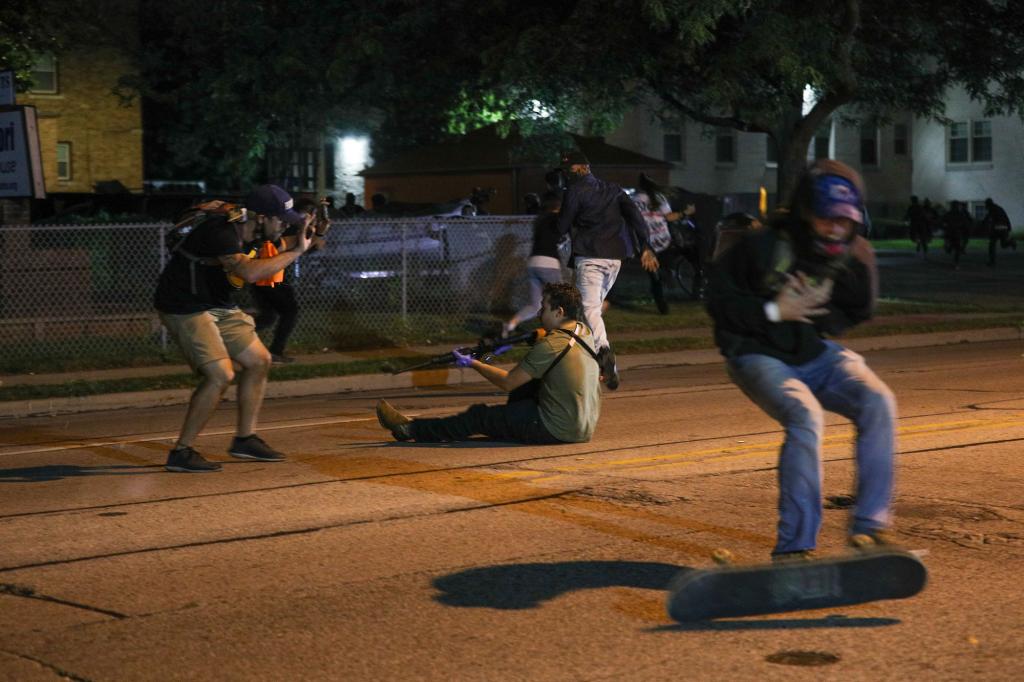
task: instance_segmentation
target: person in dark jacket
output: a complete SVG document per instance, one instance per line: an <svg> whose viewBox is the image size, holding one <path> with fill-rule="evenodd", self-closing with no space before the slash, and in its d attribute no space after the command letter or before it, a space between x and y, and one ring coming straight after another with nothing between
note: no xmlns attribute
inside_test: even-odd
<svg viewBox="0 0 1024 682"><path fill-rule="evenodd" d="M982 220L983 227L987 230L989 237L988 266L995 266L997 243L1000 247L1016 249L1016 241L1010 237L1011 229L1011 224L1007 214L1003 208L995 203L991 198L986 198L985 205L987 211Z"/></svg>
<svg viewBox="0 0 1024 682"><path fill-rule="evenodd" d="M950 210L943 216L942 226L946 252L952 254L954 268L958 268L960 258L965 252L968 239L973 222L963 202L954 200L950 202Z"/></svg>
<svg viewBox="0 0 1024 682"><path fill-rule="evenodd" d="M602 306L620 271L622 261L631 254L630 243L624 237L627 229L640 247L642 267L649 272L658 270L658 260L649 242L647 226L641 214L627 194L616 184L598 179L591 173L588 159L580 151L570 151L562 155L562 166L568 181L568 188L564 196L558 225L560 236L571 232L572 239L576 285L582 295L585 319L593 333L595 345L599 350L603 379L610 390L618 389L619 381L617 366L602 317Z"/></svg>
<svg viewBox="0 0 1024 682"><path fill-rule="evenodd" d="M785 437L778 460L779 518L773 560L804 558L815 549L822 516L822 467L823 409L850 418L856 428L857 491L850 531L851 544L884 543L890 522L896 404L892 392L867 366L863 357L828 339L871 317L878 292L876 263L869 243L857 234L864 217L864 192L860 175L843 163L825 160L814 163L801 177L787 211L779 215L768 228L747 235L717 260L710 277L708 309L713 320L716 343L725 357L729 377L752 400L785 427Z"/></svg>

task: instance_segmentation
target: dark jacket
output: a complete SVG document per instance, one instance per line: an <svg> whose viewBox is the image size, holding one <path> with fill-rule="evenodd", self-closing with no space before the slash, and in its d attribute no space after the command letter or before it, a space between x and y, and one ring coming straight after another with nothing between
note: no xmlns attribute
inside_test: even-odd
<svg viewBox="0 0 1024 682"><path fill-rule="evenodd" d="M865 238L857 236L851 244L849 255L843 262L826 264L804 255L807 251L793 235L803 227L790 225L777 225L767 229L747 234L736 246L725 252L712 268L709 279L707 308L714 322L715 342L726 358L747 354L764 354L792 365L803 364L817 357L825 349L823 335L834 336L871 317L877 295L877 269L872 248ZM813 276L831 278L834 282L832 297L826 306L829 312L810 323L792 321L772 322L767 319L763 305L775 298L785 281L784 273L793 274L799 270Z"/></svg>
<svg viewBox="0 0 1024 682"><path fill-rule="evenodd" d="M623 259L629 256L631 251L624 237L624 226L632 232L641 248L649 248L648 231L644 219L628 195L616 184L598 179L592 175L587 175L570 184L564 198L559 218L559 233L563 235L571 231L574 256L614 259Z"/></svg>

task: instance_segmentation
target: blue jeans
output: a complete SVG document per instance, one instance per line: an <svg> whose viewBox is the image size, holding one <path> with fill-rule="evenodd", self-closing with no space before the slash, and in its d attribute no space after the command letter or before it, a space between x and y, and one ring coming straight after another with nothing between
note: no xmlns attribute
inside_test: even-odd
<svg viewBox="0 0 1024 682"><path fill-rule="evenodd" d="M602 316L602 304L615 282L621 267L621 260L585 257L576 257L575 262L576 285L581 295L585 320L590 328L593 335L594 348L599 350L610 345Z"/></svg>
<svg viewBox="0 0 1024 682"><path fill-rule="evenodd" d="M726 369L734 382L748 397L785 428L785 439L779 456L778 477L780 487L778 504L779 516L775 554L815 548L822 517L822 475L821 454L825 409L851 419L857 430L856 447L857 482L856 499L850 533L865 533L889 526L893 481L893 463L896 404L891 390L869 369L861 355L826 340L827 348L818 358L796 367L766 355L750 354L729 358Z"/></svg>

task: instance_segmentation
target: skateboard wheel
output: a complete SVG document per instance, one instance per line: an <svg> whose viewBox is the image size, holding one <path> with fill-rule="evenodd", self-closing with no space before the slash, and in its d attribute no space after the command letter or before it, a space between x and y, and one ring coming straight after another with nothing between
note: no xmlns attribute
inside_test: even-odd
<svg viewBox="0 0 1024 682"><path fill-rule="evenodd" d="M720 548L713 551L711 557L714 562L719 565L726 565L734 563L734 555L728 549Z"/></svg>

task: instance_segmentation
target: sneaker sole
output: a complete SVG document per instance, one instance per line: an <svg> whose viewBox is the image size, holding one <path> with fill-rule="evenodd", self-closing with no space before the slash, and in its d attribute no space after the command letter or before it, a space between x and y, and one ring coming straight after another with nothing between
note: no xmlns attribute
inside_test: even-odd
<svg viewBox="0 0 1024 682"><path fill-rule="evenodd" d="M285 457L271 459L243 453L229 452L230 456L240 459L267 462L280 462L285 461Z"/></svg>
<svg viewBox="0 0 1024 682"><path fill-rule="evenodd" d="M193 469L184 467L169 465L165 465L164 469L170 472L187 473L211 473L220 471L220 468L212 469Z"/></svg>

